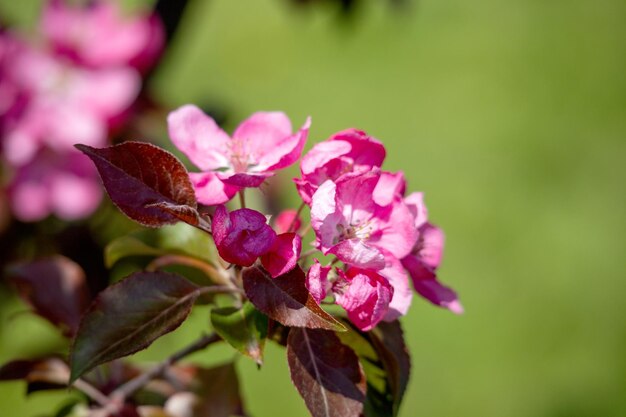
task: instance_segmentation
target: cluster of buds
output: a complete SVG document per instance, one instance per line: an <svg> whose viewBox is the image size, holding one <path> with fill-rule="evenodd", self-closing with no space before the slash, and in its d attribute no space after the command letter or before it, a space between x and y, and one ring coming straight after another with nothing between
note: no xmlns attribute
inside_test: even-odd
<svg viewBox="0 0 626 417"><path fill-rule="evenodd" d="M189 173L198 202L216 207L212 219L212 232L220 257L227 262L244 268L260 263L273 279L283 275L299 265L304 268L311 255L318 255L306 272L306 286L317 303L337 303L346 310L349 319L362 331L372 330L381 320L392 321L407 313L412 299L411 280L416 291L432 303L459 314L463 311L455 292L439 283L436 275L442 256L444 238L442 230L429 222L422 192L406 194L406 182L402 172L392 173L381 169L386 153L384 145L361 130L351 129L334 134L327 140L317 144L301 158L301 178L294 179L302 204L299 210L287 210L277 215L273 229L264 214L245 207L228 212L224 204L245 188L257 188L278 170L294 164L299 159L308 135L310 119L294 134L289 118L282 112L259 112L242 122L231 137L197 107L188 104L169 114L168 123L171 140L202 172ZM302 228L302 208L310 207L310 224L315 234L312 250L301 253L303 239L308 228Z"/></svg>
<svg viewBox="0 0 626 417"><path fill-rule="evenodd" d="M87 158L72 147L76 143L85 143L94 146L106 146L112 131L122 125L141 89L142 77L155 62L163 47L164 34L161 22L154 14L143 14L132 17L124 16L115 2L104 0L75 5L63 0L50 0L43 9L38 42L30 42L9 31L0 32L0 143L2 151L2 161L7 168L7 190L14 215L22 221L37 221L51 214L67 220L86 217L98 207L102 193L95 170Z"/></svg>

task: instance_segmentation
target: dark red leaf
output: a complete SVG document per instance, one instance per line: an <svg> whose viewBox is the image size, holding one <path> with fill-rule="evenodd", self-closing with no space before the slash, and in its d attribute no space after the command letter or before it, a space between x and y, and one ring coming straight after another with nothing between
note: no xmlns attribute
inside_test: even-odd
<svg viewBox="0 0 626 417"><path fill-rule="evenodd" d="M196 209L187 205L176 205L166 202L161 202L157 203L151 204L146 207L155 207L172 215L182 221L198 228L211 234L211 222L206 218L202 217Z"/></svg>
<svg viewBox="0 0 626 417"><path fill-rule="evenodd" d="M197 206L194 189L184 166L174 155L156 146L147 143L135 142L124 142L124 143L106 148L98 149L83 145L75 146L92 159L100 174L105 188L111 199L123 213L139 223L146 226L156 227L177 222L179 218L169 212L154 206L155 203L167 203L177 206L189 206L189 211L195 211Z"/></svg>
<svg viewBox="0 0 626 417"><path fill-rule="evenodd" d="M8 363L0 367L0 381L19 380L23 380L27 382L27 392L29 393L42 390L67 388L67 382L70 373L67 364L61 359L54 357L48 357L44 358L31 360L16 360Z"/></svg>
<svg viewBox="0 0 626 417"><path fill-rule="evenodd" d="M393 416L398 414L400 405L407 387L410 375L411 365L410 356L404 340L403 332L398 320L391 322L381 322L371 331L367 333L374 349L375 349L386 373L390 391L393 399Z"/></svg>
<svg viewBox="0 0 626 417"><path fill-rule="evenodd" d="M398 321L390 323L382 322L369 332L361 332L354 325L348 324L353 330L339 335L341 341L353 349L361 361L367 378L367 395L364 413L366 417L388 417L398 415L400 405L408 383L411 365L408 351L404 342L402 330Z"/></svg>
<svg viewBox="0 0 626 417"><path fill-rule="evenodd" d="M199 396L200 400L194 407L194 416L228 417L236 415L241 416L245 415L244 407L240 392L239 383L235 367L232 362L222 365L207 369L200 368L196 378L199 383L194 391Z"/></svg>
<svg viewBox="0 0 626 417"><path fill-rule="evenodd" d="M296 266L293 270L274 279L265 271L257 267L248 268L243 271L243 282L246 295L256 308L271 318L286 326L345 331L345 327L334 318L323 310L315 301L307 289L305 283L305 275L300 267Z"/></svg>
<svg viewBox="0 0 626 417"><path fill-rule="evenodd" d="M16 286L22 298L31 305L36 313L62 329L65 335L72 336L77 332L81 315L89 306L90 298L84 272L80 266L66 257L57 255L52 257L33 262L16 264L10 267L8 271L11 280Z"/></svg>
<svg viewBox="0 0 626 417"><path fill-rule="evenodd" d="M313 417L359 417L363 411L366 387L365 377L356 355L350 348L342 344L333 331L292 328L289 333L287 348L288 362L293 382L306 404Z"/></svg>
<svg viewBox="0 0 626 417"><path fill-rule="evenodd" d="M70 356L71 370L71 382L87 371L100 364L134 353L147 347L159 337L177 328L187 317L200 291L198 287L178 275L164 272L138 272L115 284L100 293L84 316L74 342Z"/></svg>

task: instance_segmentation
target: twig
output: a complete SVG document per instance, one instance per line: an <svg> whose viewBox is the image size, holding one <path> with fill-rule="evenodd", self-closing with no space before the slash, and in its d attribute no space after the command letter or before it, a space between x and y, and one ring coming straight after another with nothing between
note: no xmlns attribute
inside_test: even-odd
<svg viewBox="0 0 626 417"><path fill-rule="evenodd" d="M241 208L245 208L246 207L245 196L245 188L243 188L238 192L239 196L239 197Z"/></svg>
<svg viewBox="0 0 626 417"><path fill-rule="evenodd" d="M215 343L221 340L220 336L214 333L210 335L205 335L190 345L175 353L159 364L122 385L113 391L108 398L107 406L123 404L125 399L141 388L153 379L163 374L168 368L187 356L198 351L202 350Z"/></svg>
<svg viewBox="0 0 626 417"><path fill-rule="evenodd" d="M107 406L109 402L109 398L99 390L84 380L78 378L73 384L74 387L79 390L85 394L93 400L102 406Z"/></svg>
<svg viewBox="0 0 626 417"><path fill-rule="evenodd" d="M292 231L292 229L296 223L299 218L301 213L303 209L306 204L303 202L302 202L299 207L286 232L288 233Z"/></svg>
<svg viewBox="0 0 626 417"><path fill-rule="evenodd" d="M229 285L229 277L223 273L222 274L223 268L219 269L210 263L193 257L182 255L165 255L153 260L145 269L152 272L169 265L182 265L192 267L201 271L215 282L219 284Z"/></svg>
<svg viewBox="0 0 626 417"><path fill-rule="evenodd" d="M318 249L312 248L314 249L310 249L302 253L298 260L299 262L305 260L310 256L318 252Z"/></svg>

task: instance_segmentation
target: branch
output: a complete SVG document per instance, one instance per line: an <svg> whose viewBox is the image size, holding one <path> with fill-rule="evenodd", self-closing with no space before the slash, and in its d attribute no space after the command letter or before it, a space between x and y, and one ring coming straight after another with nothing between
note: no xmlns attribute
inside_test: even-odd
<svg viewBox="0 0 626 417"><path fill-rule="evenodd" d="M81 379L77 379L73 384L74 387L102 406L106 406L109 402L109 398L99 390L87 382Z"/></svg>
<svg viewBox="0 0 626 417"><path fill-rule="evenodd" d="M84 391L85 385L81 383L81 388L77 387L103 406L102 408L93 412L92 416L106 416L117 413L123 406L126 398L130 396L147 384L153 379L162 375L167 371L169 367L175 364L182 359L191 354L204 349L213 344L221 340L221 337L214 333L212 334L203 336L190 345L175 353L159 364L125 383L116 389L107 397L98 391L102 396L95 394L98 398L93 397L94 391L87 388L91 393Z"/></svg>
<svg viewBox="0 0 626 417"><path fill-rule="evenodd" d="M222 268L218 268L206 261L184 255L179 255L172 254L159 257L153 260L145 269L152 272L170 265L182 265L192 267L201 271L208 277L218 284L230 285L230 278L228 273Z"/></svg>

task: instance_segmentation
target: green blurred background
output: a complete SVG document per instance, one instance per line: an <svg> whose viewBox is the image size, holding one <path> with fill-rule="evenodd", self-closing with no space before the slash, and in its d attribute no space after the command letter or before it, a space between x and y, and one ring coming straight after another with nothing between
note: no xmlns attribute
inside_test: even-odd
<svg viewBox="0 0 626 417"><path fill-rule="evenodd" d="M626 415L626 305L625 247L626 215L626 2L619 0L421 0L406 8L394 8L382 0L365 1L346 19L329 6L298 8L282 0L192 0L170 52L151 85L156 96L170 108L188 102L225 107L229 112L227 131L255 110L285 110L297 126L310 114L313 119L309 146L346 127L359 127L383 141L389 150L385 168L405 171L411 190L425 191L431 219L447 232L447 246L440 278L459 292L467 313L459 318L416 297L403 323L413 358L412 378L400 415L434 417L606 417ZM306 416L304 405L291 385L283 350L271 345L265 367L259 372L250 360L238 361L249 411L256 416ZM63 343L47 322L19 313L25 306L2 294L0 362L35 351L39 345ZM0 384L0 417L36 416L63 402L68 393L36 394L25 400L23 383ZM206 321L206 310L199 309L187 324L137 356L141 360L157 360L194 337ZM8 20L28 27L35 21L40 1L1 1L0 11ZM217 348L191 358L211 364L231 357L229 350ZM292 203L296 201L294 188L286 182Z"/></svg>

